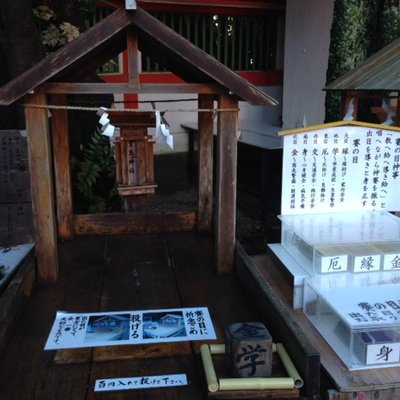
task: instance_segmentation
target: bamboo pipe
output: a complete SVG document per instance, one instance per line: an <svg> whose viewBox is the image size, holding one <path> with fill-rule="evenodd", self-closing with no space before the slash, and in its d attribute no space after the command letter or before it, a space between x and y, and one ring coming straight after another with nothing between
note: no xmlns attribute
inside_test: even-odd
<svg viewBox="0 0 400 400"><path fill-rule="evenodd" d="M213 354L222 355L220 354L225 354L225 345L223 344L210 344L209 347L210 353Z"/></svg>
<svg viewBox="0 0 400 400"><path fill-rule="evenodd" d="M289 377L257 378L223 378L218 380L214 368L211 354L225 354L225 344L217 344L211 345L203 344L200 349L204 368L209 392L236 390L255 390L282 389L301 388L304 383L297 371L285 349L281 343L273 343L273 351L277 353L281 360L289 376Z"/></svg>
<svg viewBox="0 0 400 400"><path fill-rule="evenodd" d="M282 344L283 343L276 343L276 351L278 354L288 374L292 379L293 377L294 385L297 389L302 387L304 383L298 372L295 367L285 349Z"/></svg>
<svg viewBox="0 0 400 400"><path fill-rule="evenodd" d="M205 344L202 344L200 348L201 355L205 372L208 389L210 392L214 392L218 391L219 387L218 382L213 364L211 355L209 345Z"/></svg>
<svg viewBox="0 0 400 400"><path fill-rule="evenodd" d="M294 379L290 377L277 377L267 378L258 377L254 378L223 378L219 379L219 390L223 391L232 390L256 390L279 389L292 389L294 386Z"/></svg>

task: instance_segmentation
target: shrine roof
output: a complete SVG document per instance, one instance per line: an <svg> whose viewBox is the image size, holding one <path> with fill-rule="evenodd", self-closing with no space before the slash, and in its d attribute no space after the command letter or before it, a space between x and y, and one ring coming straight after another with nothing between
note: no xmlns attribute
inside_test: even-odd
<svg viewBox="0 0 400 400"><path fill-rule="evenodd" d="M373 55L362 62L355 68L340 77L325 87L325 90L359 90L400 91L400 76L399 72L400 66L400 37Z"/></svg>
<svg viewBox="0 0 400 400"><path fill-rule="evenodd" d="M34 90L44 83L51 82L81 82L91 73L95 71L106 62L114 57L127 48L127 31L134 29L137 33L139 50L145 50L146 54L188 83L213 84L218 84L228 92L237 95L240 99L255 105L278 105L277 101L244 79L139 7L135 11L129 11L121 8L117 10L56 52L41 61L17 77L0 88L0 105L10 105L28 93Z"/></svg>

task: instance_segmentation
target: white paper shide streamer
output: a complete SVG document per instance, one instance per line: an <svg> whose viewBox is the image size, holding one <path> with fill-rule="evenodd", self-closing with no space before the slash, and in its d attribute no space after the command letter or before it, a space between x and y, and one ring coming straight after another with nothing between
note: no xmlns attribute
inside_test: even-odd
<svg viewBox="0 0 400 400"><path fill-rule="evenodd" d="M173 149L173 137L170 133L169 128L165 121L162 117L160 111L156 110L155 112L156 116L156 124L155 139L157 143L161 143L166 144L172 149Z"/></svg>
<svg viewBox="0 0 400 400"><path fill-rule="evenodd" d="M110 125L110 120L108 117L107 109L104 107L100 107L96 114L100 117L99 122L100 125L102 125L101 130L102 134L109 137L113 137L115 131L115 127L111 124Z"/></svg>

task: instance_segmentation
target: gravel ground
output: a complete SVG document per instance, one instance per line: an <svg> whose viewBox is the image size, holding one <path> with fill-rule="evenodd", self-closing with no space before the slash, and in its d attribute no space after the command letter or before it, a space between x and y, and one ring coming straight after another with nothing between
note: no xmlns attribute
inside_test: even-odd
<svg viewBox="0 0 400 400"><path fill-rule="evenodd" d="M279 239L279 223L275 216L265 217L261 201L257 198L248 194L238 192L236 227L236 234L237 238L247 252L250 255L265 253L267 250L267 244L275 242ZM184 189L171 193L158 194L149 198L149 206L155 211L166 211L179 210L183 211L196 209L197 203L197 197L196 190L192 189Z"/></svg>

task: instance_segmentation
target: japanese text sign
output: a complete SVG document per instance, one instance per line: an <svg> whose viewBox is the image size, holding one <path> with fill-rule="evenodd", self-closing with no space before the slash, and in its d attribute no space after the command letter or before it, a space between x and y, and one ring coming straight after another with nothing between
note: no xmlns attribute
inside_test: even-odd
<svg viewBox="0 0 400 400"><path fill-rule="evenodd" d="M289 134L284 137L283 170L282 201L281 215L362 210L382 210L395 211L400 209L400 131L395 128L376 125L367 126L357 125L340 125L328 124L305 132Z"/></svg>
<svg viewBox="0 0 400 400"><path fill-rule="evenodd" d="M44 350L118 345L145 344L164 342L170 342L217 339L207 307L191 308L160 310L108 312L85 314L77 314L58 312Z"/></svg>

